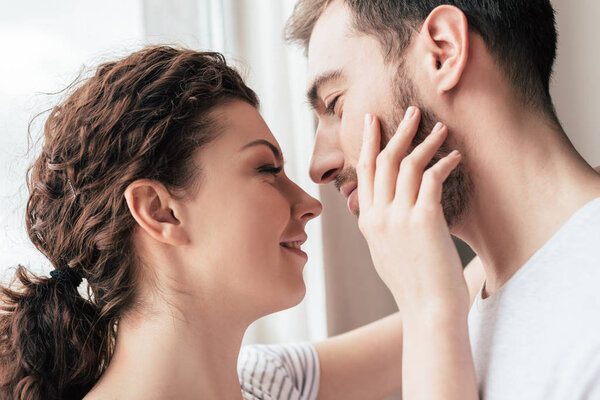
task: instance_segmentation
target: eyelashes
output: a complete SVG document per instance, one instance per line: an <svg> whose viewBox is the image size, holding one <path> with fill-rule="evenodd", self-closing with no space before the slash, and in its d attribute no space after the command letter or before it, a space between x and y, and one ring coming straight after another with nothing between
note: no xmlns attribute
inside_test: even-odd
<svg viewBox="0 0 600 400"><path fill-rule="evenodd" d="M325 113L329 115L335 115L335 108L337 104L337 103L341 96L336 96L329 104L326 108Z"/></svg>
<svg viewBox="0 0 600 400"><path fill-rule="evenodd" d="M283 170L283 166L277 167L273 166L275 165L269 164L271 165L265 165L258 168L256 170L260 173L271 174L275 176L276 176Z"/></svg>

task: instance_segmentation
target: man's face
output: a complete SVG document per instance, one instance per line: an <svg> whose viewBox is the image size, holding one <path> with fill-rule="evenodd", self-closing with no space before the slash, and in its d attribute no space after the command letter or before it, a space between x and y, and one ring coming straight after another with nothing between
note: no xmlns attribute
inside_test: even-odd
<svg viewBox="0 0 600 400"><path fill-rule="evenodd" d="M364 115L369 112L379 117L382 128L382 149L387 144L403 117L406 108L411 105L419 106L422 113L421 125L409 152L429 134L438 120L433 112L421 101L418 91L409 74L408 49L401 61L385 61L379 41L375 38L352 30L352 13L341 0L333 1L319 19L312 33L308 51L309 76L308 83L308 97L318 117L318 125L310 171L311 177L315 182L323 184L333 181L337 189L349 198L348 206L355 215L359 213L356 188L357 182L355 167L360 153ZM445 183L442 202L445 215L450 226L456 223L465 210L470 181L463 165L459 165ZM433 160L432 164L451 151L445 143Z"/></svg>

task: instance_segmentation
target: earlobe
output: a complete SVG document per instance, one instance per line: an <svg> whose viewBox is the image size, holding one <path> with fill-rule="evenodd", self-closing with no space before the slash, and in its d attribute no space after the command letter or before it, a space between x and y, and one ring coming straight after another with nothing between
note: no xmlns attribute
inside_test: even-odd
<svg viewBox="0 0 600 400"><path fill-rule="evenodd" d="M176 246L187 244L188 240L187 235L172 206L168 206L173 200L167 189L160 183L150 180L142 179L131 183L126 189L124 194L130 213L142 230L151 237L160 242Z"/></svg>
<svg viewBox="0 0 600 400"><path fill-rule="evenodd" d="M443 4L432 11L423 25L422 33L427 41L427 47L431 62L428 68L431 72L438 92L443 94L450 91L456 87L460 81L468 60L469 52L468 22L464 13L457 7Z"/></svg>

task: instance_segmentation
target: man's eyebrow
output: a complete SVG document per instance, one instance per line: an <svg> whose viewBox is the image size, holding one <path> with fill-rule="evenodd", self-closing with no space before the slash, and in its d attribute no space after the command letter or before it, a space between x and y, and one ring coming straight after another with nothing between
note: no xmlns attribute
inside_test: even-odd
<svg viewBox="0 0 600 400"><path fill-rule="evenodd" d="M308 90L306 95L309 103L314 110L318 110L319 89L326 83L340 79L343 75L343 70L339 69L337 70L329 71L321 74L316 77L311 84Z"/></svg>
<svg viewBox="0 0 600 400"><path fill-rule="evenodd" d="M259 139L254 141L253 141L243 146L241 150L244 150L250 147L256 146L259 145L265 145L269 147L272 151L274 155L277 160L278 161L282 163L284 162L283 156L278 148L273 144L267 140L263 139Z"/></svg>

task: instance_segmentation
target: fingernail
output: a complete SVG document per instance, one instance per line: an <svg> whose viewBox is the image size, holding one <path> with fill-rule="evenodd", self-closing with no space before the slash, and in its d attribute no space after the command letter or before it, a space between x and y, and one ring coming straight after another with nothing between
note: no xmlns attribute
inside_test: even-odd
<svg viewBox="0 0 600 400"><path fill-rule="evenodd" d="M416 109L415 107L411 106L407 108L404 118L404 120L407 120L413 117L415 113Z"/></svg>
<svg viewBox="0 0 600 400"><path fill-rule="evenodd" d="M444 125L440 122L438 122L434 127L432 131L432 133L437 133L441 131Z"/></svg>
<svg viewBox="0 0 600 400"><path fill-rule="evenodd" d="M453 150L449 155L450 156L454 156L452 157L460 155L460 152L457 150Z"/></svg>
<svg viewBox="0 0 600 400"><path fill-rule="evenodd" d="M373 119L371 114L370 113L366 113L368 114L365 114L365 119L364 124L365 122L365 127L367 127L371 125L372 123L372 119Z"/></svg>

